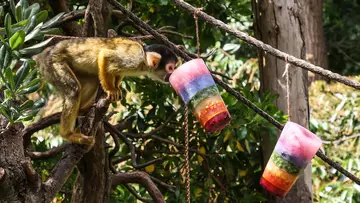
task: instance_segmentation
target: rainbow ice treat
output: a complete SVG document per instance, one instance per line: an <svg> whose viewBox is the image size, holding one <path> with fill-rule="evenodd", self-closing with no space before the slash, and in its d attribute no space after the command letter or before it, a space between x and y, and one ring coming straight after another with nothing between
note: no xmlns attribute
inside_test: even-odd
<svg viewBox="0 0 360 203"><path fill-rule="evenodd" d="M185 63L175 70L170 76L169 81L174 89L186 104L190 104L190 105L195 116L208 133L221 130L227 125L228 125L231 119L230 115L219 93L215 83L207 67L202 59L195 59Z"/></svg>
<svg viewBox="0 0 360 203"><path fill-rule="evenodd" d="M263 173L260 183L267 191L277 196L284 197L296 181L302 171L312 159L320 147L322 142L322 140L305 128L295 123L288 121L283 129L279 139Z"/></svg>

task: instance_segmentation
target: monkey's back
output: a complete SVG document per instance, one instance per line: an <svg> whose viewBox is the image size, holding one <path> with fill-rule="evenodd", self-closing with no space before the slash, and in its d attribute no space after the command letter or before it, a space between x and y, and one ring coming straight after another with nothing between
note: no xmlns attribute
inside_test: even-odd
<svg viewBox="0 0 360 203"><path fill-rule="evenodd" d="M144 63L145 59L145 54L143 46L140 42L122 38L80 38L78 39L64 40L55 45L50 54L51 54L52 60L58 61L65 60L71 68L76 72L80 72L92 74L98 74L97 62L98 55L100 51L104 49L109 50L113 50L117 54L113 56L106 59L112 62L116 60L116 61L120 67L118 68L127 69L136 68ZM119 61L119 56L121 57Z"/></svg>

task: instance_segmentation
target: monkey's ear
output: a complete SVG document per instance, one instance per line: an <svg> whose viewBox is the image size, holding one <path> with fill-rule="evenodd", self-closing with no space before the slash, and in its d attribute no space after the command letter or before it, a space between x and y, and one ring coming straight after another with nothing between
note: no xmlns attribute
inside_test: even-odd
<svg viewBox="0 0 360 203"><path fill-rule="evenodd" d="M161 55L155 52L146 52L146 61L149 67L156 68L157 68L160 62L162 57L161 56Z"/></svg>

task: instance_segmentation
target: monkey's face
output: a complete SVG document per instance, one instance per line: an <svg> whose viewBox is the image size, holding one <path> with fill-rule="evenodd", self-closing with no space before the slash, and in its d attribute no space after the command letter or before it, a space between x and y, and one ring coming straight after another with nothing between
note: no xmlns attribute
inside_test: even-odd
<svg viewBox="0 0 360 203"><path fill-rule="evenodd" d="M175 69L178 60L175 54L167 47L163 45L159 45L155 44L156 45L149 45L144 48L147 55L151 55L154 66L154 71L149 74L150 77L163 83L168 83L170 75ZM149 53L156 53L154 54L147 54Z"/></svg>

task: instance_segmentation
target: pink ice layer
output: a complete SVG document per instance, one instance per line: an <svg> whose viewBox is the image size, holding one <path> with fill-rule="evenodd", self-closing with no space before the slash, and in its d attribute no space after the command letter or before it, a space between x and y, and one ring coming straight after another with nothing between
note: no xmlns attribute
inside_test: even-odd
<svg viewBox="0 0 360 203"><path fill-rule="evenodd" d="M174 71L171 75L169 79L169 81L176 92L179 93L182 88L187 84L193 80L205 74L210 74L210 73L207 67L202 59L194 59L192 60L187 62L183 64Z"/></svg>
<svg viewBox="0 0 360 203"><path fill-rule="evenodd" d="M321 139L311 132L305 128L295 123L288 121L285 126L281 133L280 137L275 147L275 151L281 155L284 158L288 160L301 167L305 167L309 163L316 153L320 147L322 143Z"/></svg>

